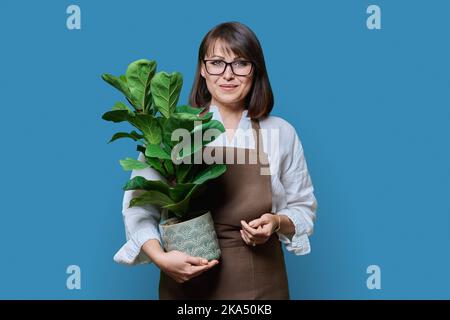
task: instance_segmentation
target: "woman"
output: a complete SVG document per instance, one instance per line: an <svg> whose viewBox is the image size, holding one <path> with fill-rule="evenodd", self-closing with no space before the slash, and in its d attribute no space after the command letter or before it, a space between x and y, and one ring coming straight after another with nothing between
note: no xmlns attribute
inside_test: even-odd
<svg viewBox="0 0 450 320"><path fill-rule="evenodd" d="M281 242L285 243L287 250L301 256L310 252L308 236L312 234L317 205L300 140L293 126L281 118L269 115L273 107L273 96L260 43L254 33L240 22L221 23L207 33L200 45L197 70L189 102L194 107L206 106L206 111L213 112L213 118L222 122L227 130L206 148L245 149L246 159L257 154L257 163L227 162L227 172L207 186L207 198L201 198L201 203L191 203L193 207L210 208L212 213L222 253L220 260L207 261L198 257L192 257L177 251L163 252L158 226L160 211L153 206L128 208L129 200L136 196L138 191L126 191L123 203L123 213L128 241L114 257L117 262L128 264L153 262L161 269L159 291L159 299L290 299L286 271ZM151 169L133 171L132 176L140 175L150 180L160 179L158 173Z"/></svg>

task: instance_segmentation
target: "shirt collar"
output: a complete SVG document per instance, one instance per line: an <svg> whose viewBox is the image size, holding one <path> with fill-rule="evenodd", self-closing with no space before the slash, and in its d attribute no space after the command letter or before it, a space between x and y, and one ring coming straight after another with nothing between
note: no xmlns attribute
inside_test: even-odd
<svg viewBox="0 0 450 320"><path fill-rule="evenodd" d="M238 125L238 128L245 129L247 129L250 122L250 118L248 116L248 110L246 109L244 109L242 113L242 116L240 121ZM209 108L209 112L213 112L213 116L212 118L213 120L217 120L223 123L223 121L221 115L217 106L215 105L210 105Z"/></svg>
<svg viewBox="0 0 450 320"><path fill-rule="evenodd" d="M251 127L251 119L248 115L248 109L243 109L242 116L238 124L237 129L241 129L234 135L233 141L229 142L227 140L225 132L224 132L217 137L218 138L209 144L213 145L220 145L237 146L237 138L242 134L246 136L252 135L248 131ZM220 122L223 124L222 118L218 108L216 105L210 105L209 112L213 113L212 119Z"/></svg>

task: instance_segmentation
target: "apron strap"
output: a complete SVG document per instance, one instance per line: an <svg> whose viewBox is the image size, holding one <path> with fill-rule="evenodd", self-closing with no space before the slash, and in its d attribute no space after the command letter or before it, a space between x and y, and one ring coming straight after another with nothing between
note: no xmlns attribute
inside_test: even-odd
<svg viewBox="0 0 450 320"><path fill-rule="evenodd" d="M257 160L258 164L261 164L261 160L264 155L263 142L262 136L260 128L259 120L251 119L253 136L254 136L255 146L258 156Z"/></svg>

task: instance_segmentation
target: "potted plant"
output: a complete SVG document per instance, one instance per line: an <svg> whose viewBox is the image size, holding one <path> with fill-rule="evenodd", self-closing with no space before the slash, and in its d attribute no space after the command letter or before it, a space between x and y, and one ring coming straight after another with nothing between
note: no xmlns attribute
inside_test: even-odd
<svg viewBox="0 0 450 320"><path fill-rule="evenodd" d="M208 209L197 211L190 210L190 201L205 191L206 182L223 174L226 170L226 164L199 165L193 161L195 155L202 151L203 147L225 131L222 122L212 119L212 113L201 114L204 108L195 108L188 105L177 106L182 85L182 75L178 72L156 72L156 61L142 59L130 63L125 74L118 77L108 74L103 74L102 79L123 93L131 108L122 102L116 102L112 110L103 114L102 118L107 121L118 122L127 122L139 131L115 133L109 142L128 137L137 143L137 150L145 154L145 162L130 157L119 161L124 170L142 169L150 167L158 171L164 179L155 181L147 180L141 176L137 176L127 182L123 188L125 190L143 190L142 194L130 200L130 207L151 204L160 207L163 216L159 224L165 251L178 250L193 256L199 256L210 260L219 258L220 250L211 214ZM189 139L181 142L173 138L176 130L185 130ZM209 141L194 139L207 130L216 130Z"/></svg>

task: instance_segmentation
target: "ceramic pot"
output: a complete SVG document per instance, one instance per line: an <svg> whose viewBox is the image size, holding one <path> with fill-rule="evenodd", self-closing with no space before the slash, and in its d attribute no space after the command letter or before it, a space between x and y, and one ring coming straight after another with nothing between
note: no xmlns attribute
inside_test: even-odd
<svg viewBox="0 0 450 320"><path fill-rule="evenodd" d="M201 257L210 260L219 258L221 253L217 236L215 231L214 224L210 211L206 211L206 212L192 219L181 222L177 222L176 218L169 219L160 224L160 228L164 250L167 252L169 251L176 250L183 252L195 257Z"/></svg>

